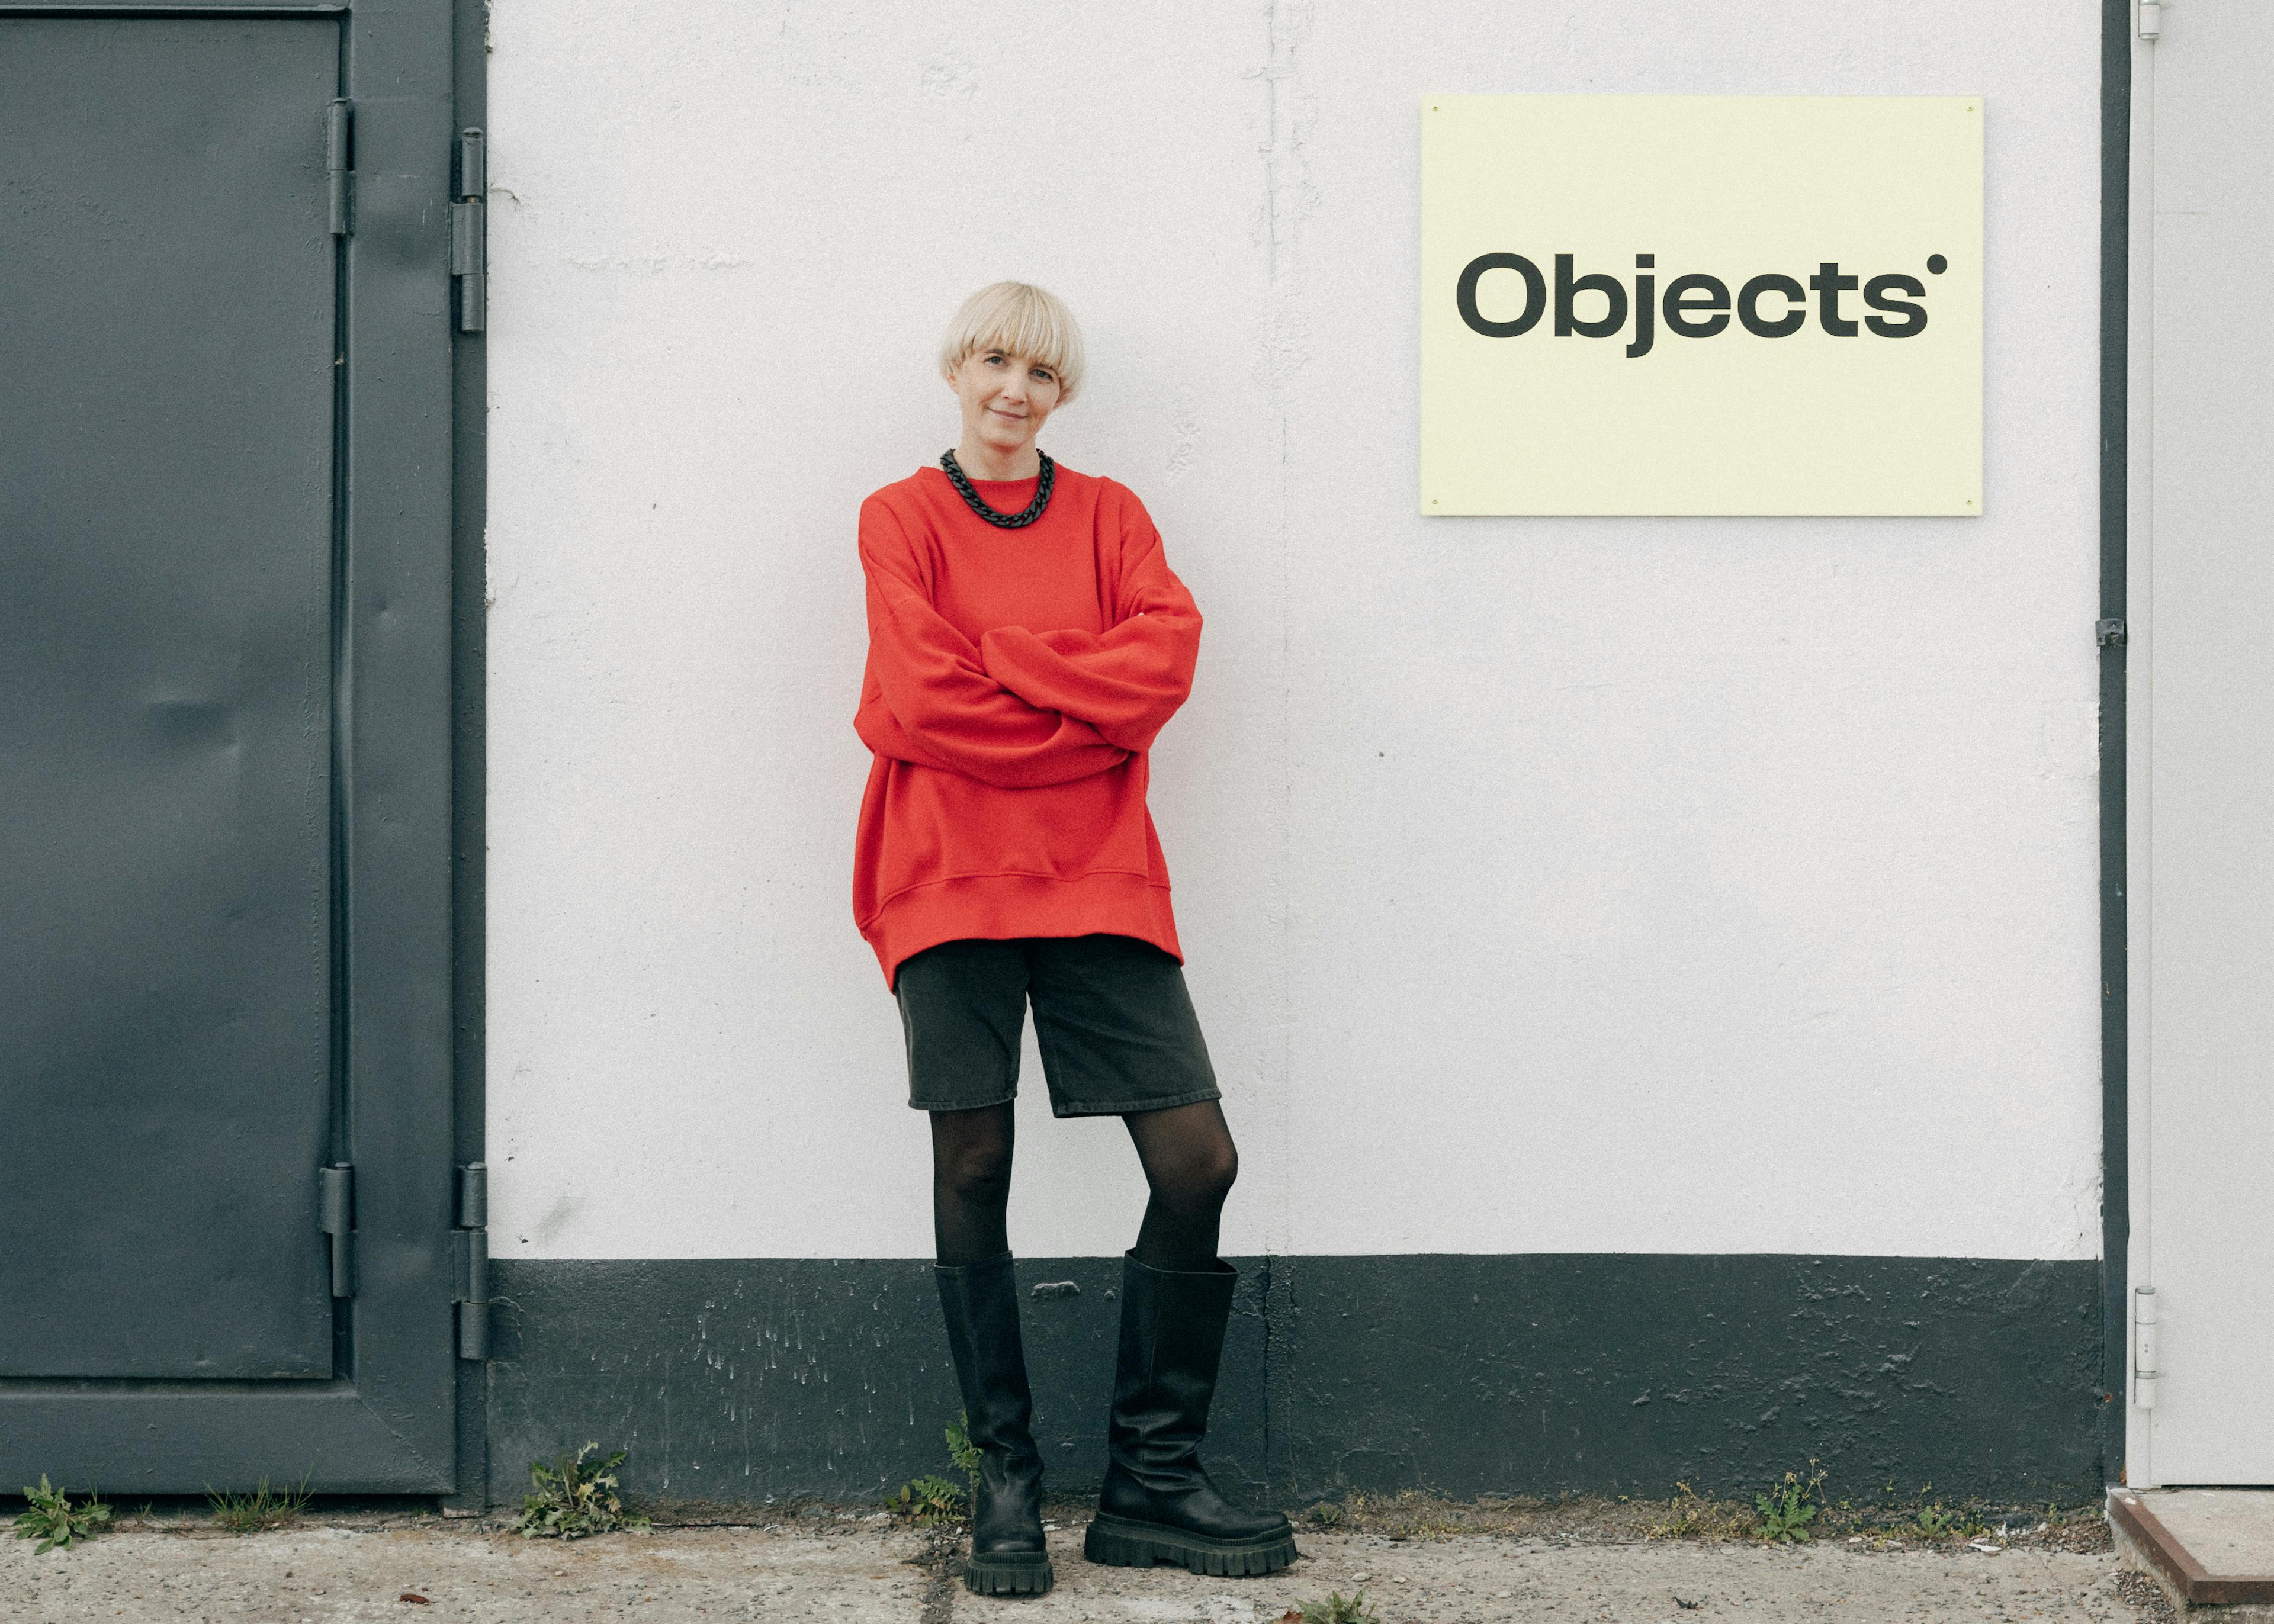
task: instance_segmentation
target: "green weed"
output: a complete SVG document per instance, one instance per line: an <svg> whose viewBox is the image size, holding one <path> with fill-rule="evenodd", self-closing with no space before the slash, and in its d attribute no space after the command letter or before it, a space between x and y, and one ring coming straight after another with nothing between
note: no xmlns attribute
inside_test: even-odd
<svg viewBox="0 0 2274 1624"><path fill-rule="evenodd" d="M952 1464L965 1474L968 1491L959 1489L950 1478L929 1474L914 1478L885 1501L887 1510L922 1525L936 1525L960 1518L967 1504L975 1503L979 1471L983 1452L969 1440L968 1410L945 1429L945 1439Z"/></svg>
<svg viewBox="0 0 2274 1624"><path fill-rule="evenodd" d="M1337 1591L1325 1599L1300 1602L1282 1617L1281 1624L1378 1624L1377 1614L1365 1603L1365 1591L1361 1588L1353 1597L1345 1598Z"/></svg>
<svg viewBox="0 0 2274 1624"><path fill-rule="evenodd" d="M73 1506L65 1492L53 1488L44 1472L36 1489L26 1485L21 1490L31 1508L15 1517L16 1538L38 1539L35 1555L57 1547L69 1548L78 1540L91 1538L111 1522L114 1509L91 1490L84 1505Z"/></svg>
<svg viewBox="0 0 2274 1624"><path fill-rule="evenodd" d="M952 1462L967 1474L975 1496L983 1452L969 1440L967 1410L959 1413L958 1420L946 1428L945 1435Z"/></svg>
<svg viewBox="0 0 2274 1624"><path fill-rule="evenodd" d="M590 1441L571 1457L562 1454L550 1467L542 1462L531 1463L532 1492L524 1498L524 1509L514 1530L524 1537L572 1539L596 1534L651 1526L647 1517L625 1511L616 1491L619 1485L615 1472L629 1451L621 1449L588 1469L584 1464L586 1456L599 1446Z"/></svg>
<svg viewBox="0 0 2274 1624"><path fill-rule="evenodd" d="M235 1533L248 1533L282 1527L297 1520L311 1499L304 1478L297 1488L290 1491L272 1491L268 1479L263 1477L252 1493L235 1494L207 1489L207 1497L216 1522L223 1529Z"/></svg>
<svg viewBox="0 0 2274 1624"><path fill-rule="evenodd" d="M952 1522L961 1516L965 1502L964 1494L951 1480L934 1475L923 1475L906 1483L896 1496L889 1497L885 1503L887 1510L920 1525L930 1526Z"/></svg>
<svg viewBox="0 0 2274 1624"><path fill-rule="evenodd" d="M1758 1537L1771 1542L1798 1542L1811 1539L1810 1527L1821 1509L1821 1486L1826 1474L1818 1469L1806 1480L1789 1470L1780 1485L1755 1496ZM1817 1466L1812 1458L1809 1465Z"/></svg>
<svg viewBox="0 0 2274 1624"><path fill-rule="evenodd" d="M1961 1530L1962 1515L1956 1509L1946 1507L1941 1500L1931 1498L1932 1484L1922 1485L1920 1492L1920 1502L1911 1519L1911 1531L1928 1538L1941 1538Z"/></svg>

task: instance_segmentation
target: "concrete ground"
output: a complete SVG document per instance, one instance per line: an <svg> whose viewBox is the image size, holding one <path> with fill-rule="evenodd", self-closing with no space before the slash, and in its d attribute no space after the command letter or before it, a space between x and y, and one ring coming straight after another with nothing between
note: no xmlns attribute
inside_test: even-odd
<svg viewBox="0 0 2274 1624"><path fill-rule="evenodd" d="M855 1515L761 1527L676 1528L562 1542L520 1538L501 1517L466 1522L317 1513L289 1530L233 1536L196 1521L124 1525L69 1550L35 1555L31 1543L0 1538L0 1620L9 1624L338 1622L479 1620L483 1623L827 1620L832 1624L947 1624L947 1620L1095 1620L1099 1624L1274 1624L1296 1604L1362 1590L1382 1624L1450 1624L1515 1620L1688 1624L1720 1620L1967 1620L2117 1624L2172 1617L2159 1593L2107 1551L2028 1546L1904 1548L1870 1539L1775 1547L1730 1539L1625 1541L1472 1534L1401 1540L1373 1533L1300 1531L1301 1560L1279 1575L1240 1581L1091 1567L1081 1556L1081 1530L1071 1522L1052 1533L1058 1588L1042 1599L979 1598L954 1577L954 1542L885 1518Z"/></svg>

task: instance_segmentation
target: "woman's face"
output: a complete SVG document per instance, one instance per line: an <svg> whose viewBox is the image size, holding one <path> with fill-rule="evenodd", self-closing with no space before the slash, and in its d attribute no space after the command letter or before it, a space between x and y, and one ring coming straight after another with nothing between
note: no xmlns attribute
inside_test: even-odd
<svg viewBox="0 0 2274 1624"><path fill-rule="evenodd" d="M949 380L960 401L965 432L1002 453L1018 453L1031 446L1044 420L1058 403L1063 389L1056 374L1030 357L1015 357L1004 350L979 350L966 357Z"/></svg>

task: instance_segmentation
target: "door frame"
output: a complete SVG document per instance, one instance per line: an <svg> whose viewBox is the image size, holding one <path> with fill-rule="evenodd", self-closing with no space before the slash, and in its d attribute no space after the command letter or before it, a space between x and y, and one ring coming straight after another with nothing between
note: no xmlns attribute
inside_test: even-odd
<svg viewBox="0 0 2274 1624"><path fill-rule="evenodd" d="M2127 1081L2120 1145L2130 1169L2120 1199L2126 1229L2109 1316L2114 1329L2115 1401L2122 1416L2124 1470L2116 1480L2133 1487L2156 1486L2150 1415L2135 1402L2131 1280L2152 1282L2150 1128L2152 1092L2151 863L2150 730L2154 713L2142 689L2152 663L2153 621L2149 566L2152 538L2152 385L2155 201L2152 44L2138 39L2136 0L2110 0L2121 10L2126 84L2125 180L2127 196L2142 205L2127 217L2121 244L2126 300L2143 319L2127 327L2120 355L2126 378L2117 443L2103 454L2122 465L2123 584L2126 625L2126 746L2115 766L2127 807L2122 878L2127 901L2125 936L2127 965L2142 974L2123 991L2127 1017L2120 1058ZM2120 1204L2112 1190L2107 1199L2112 1210ZM2136 719L2127 710L2137 700Z"/></svg>
<svg viewBox="0 0 2274 1624"><path fill-rule="evenodd" d="M457 1162L480 1157L480 344L454 335L448 208L457 131L481 117L480 11L465 0L32 4L0 0L0 24L11 18L337 18L342 30L340 94L354 101L355 228L340 250L344 476L335 483L335 891L341 923L338 1052L347 1107L334 1139L354 1162L356 1274L344 1367L328 1381L275 1381L0 1380L0 1432L14 1458L49 1464L110 1492L166 1493L245 1486L258 1474L328 1492L481 1494L480 1367L456 1358L452 1252ZM320 1248L317 1169L308 1169L308 1244ZM454 765L474 768L469 792L454 797ZM323 109L312 108L309 139L323 140Z"/></svg>
<svg viewBox="0 0 2274 1624"><path fill-rule="evenodd" d="M2124 640L2098 636L2100 954L2101 969L2103 1350L2099 1410L2104 1483L2126 1481L2129 1437L2129 1250L2132 1237L2128 863L2127 634ZM2130 423L2129 321L2133 247L2130 205L2134 172L2132 106L2135 0L2103 0L2100 292L2099 614L2102 625L2127 626Z"/></svg>
<svg viewBox="0 0 2274 1624"><path fill-rule="evenodd" d="M2124 199L2123 211L2108 215L2105 299L2141 317L2104 330L2105 371L2103 409L2104 518L2104 585L2125 628L2112 703L2105 673L2103 714L2118 718L2112 735L2104 730L2103 801L2117 801L2116 844L2104 846L2104 874L2116 898L2111 927L2118 963L2140 973L2112 981L2109 996L2120 1013L2105 1043L2105 1067L2113 1079L2105 1133L2106 1329L2115 1448L2108 1480L2135 1489L2163 1487L2172 1480L2157 1454L2154 1410L2135 1402L2140 1343L2142 1304L2133 1293L2157 1286L2153 1147L2155 977L2152 733L2154 727L2157 376L2158 41L2142 37L2138 0L2105 0L2111 30L2107 56L2122 82L2103 87L2114 120L2103 183ZM2240 1488L2251 1484L2222 1477L2205 1486Z"/></svg>

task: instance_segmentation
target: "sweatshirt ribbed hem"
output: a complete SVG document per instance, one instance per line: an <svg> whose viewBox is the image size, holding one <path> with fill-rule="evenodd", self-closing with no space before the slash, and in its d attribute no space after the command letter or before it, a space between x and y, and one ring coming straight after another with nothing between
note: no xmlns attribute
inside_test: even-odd
<svg viewBox="0 0 2274 1624"><path fill-rule="evenodd" d="M895 986L899 963L930 946L960 938L1002 939L1104 933L1130 936L1153 944L1184 962L1172 916L1170 889L1141 874L1109 870L1071 879L1023 875L965 876L913 886L895 895L859 928L877 955L889 989Z"/></svg>

